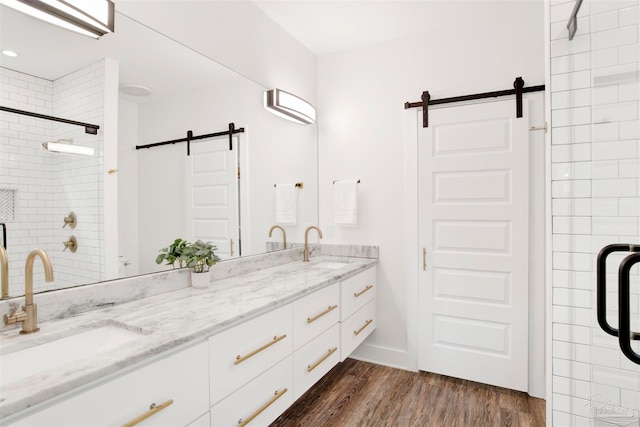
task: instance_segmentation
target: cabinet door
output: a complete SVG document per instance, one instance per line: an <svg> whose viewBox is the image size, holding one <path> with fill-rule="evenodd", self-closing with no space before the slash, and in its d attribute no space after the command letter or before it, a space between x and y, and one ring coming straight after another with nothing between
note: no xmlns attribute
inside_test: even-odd
<svg viewBox="0 0 640 427"><path fill-rule="evenodd" d="M291 355L211 408L211 427L235 427L247 425L252 426L267 426L273 421L294 402L293 389L293 380L292 357Z"/></svg>
<svg viewBox="0 0 640 427"><path fill-rule="evenodd" d="M354 313L365 305L370 301L376 297L376 268L373 267L342 281L341 286L341 320L347 319Z"/></svg>
<svg viewBox="0 0 640 427"><path fill-rule="evenodd" d="M376 324L376 300L373 299L349 318L341 324L341 361L347 358L364 340L375 328Z"/></svg>
<svg viewBox="0 0 640 427"><path fill-rule="evenodd" d="M340 309L339 305L340 295L339 283L336 283L298 300L293 303L293 342L294 350L299 348L338 322L340 317Z"/></svg>
<svg viewBox="0 0 640 427"><path fill-rule="evenodd" d="M152 404L159 406L167 404L165 408L157 412L139 424L141 426L185 426L208 411L207 346L205 342L140 368L52 406L16 422L11 426L62 426L67 427L108 426L121 426L148 412Z"/></svg>
<svg viewBox="0 0 640 427"><path fill-rule="evenodd" d="M334 366L340 361L340 330L338 323L317 337L295 352L293 364L294 370L294 398L297 399L330 370Z"/></svg>
<svg viewBox="0 0 640 427"><path fill-rule="evenodd" d="M224 331L214 336L209 339L210 359L210 404L214 404L254 378L292 353L292 306L289 304L258 317Z"/></svg>

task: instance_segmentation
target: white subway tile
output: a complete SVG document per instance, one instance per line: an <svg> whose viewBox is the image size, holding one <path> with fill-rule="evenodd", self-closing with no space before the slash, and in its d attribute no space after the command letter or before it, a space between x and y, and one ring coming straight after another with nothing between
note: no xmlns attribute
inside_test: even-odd
<svg viewBox="0 0 640 427"><path fill-rule="evenodd" d="M621 9L630 8L638 4L636 0L598 0L589 2L590 6L591 4L590 13L593 15L608 12L608 11Z"/></svg>
<svg viewBox="0 0 640 427"><path fill-rule="evenodd" d="M578 107L576 108L570 108L552 111L552 121L554 126L571 126L587 124L591 123L591 107ZM614 113L620 114L625 113L630 114L626 110L618 112L622 107L611 107L606 112L610 115ZM633 118L629 118L625 120L630 120ZM635 115L633 119L637 118ZM611 110L615 108L615 111Z"/></svg>
<svg viewBox="0 0 640 427"><path fill-rule="evenodd" d="M584 35L576 35L570 43L566 37L566 39L552 40L550 48L551 57L555 57L588 52L591 45L589 33Z"/></svg>
<svg viewBox="0 0 640 427"><path fill-rule="evenodd" d="M591 237L584 235L568 235L554 234L552 237L552 245L554 253L555 252L591 253Z"/></svg>
<svg viewBox="0 0 640 427"><path fill-rule="evenodd" d="M592 99L594 105L611 104L619 102L619 93L617 85L608 85L606 86L594 87L592 90Z"/></svg>
<svg viewBox="0 0 640 427"><path fill-rule="evenodd" d="M622 159L635 158L637 153L637 143L632 140L627 140L625 141L617 141L593 143L591 155L593 160L609 160Z"/></svg>
<svg viewBox="0 0 640 427"><path fill-rule="evenodd" d="M640 159L628 159L624 160L619 160L619 173L621 178L627 178L640 177Z"/></svg>
<svg viewBox="0 0 640 427"><path fill-rule="evenodd" d="M591 52L591 68L610 67L618 64L618 56L620 48L616 47L610 47L612 48L598 50Z"/></svg>
<svg viewBox="0 0 640 427"><path fill-rule="evenodd" d="M554 127L552 129L552 144L555 145L582 143L591 143L591 125L585 125L565 127Z"/></svg>
<svg viewBox="0 0 640 427"><path fill-rule="evenodd" d="M552 182L552 198L587 198L591 196L591 180L570 180L568 181L556 181Z"/></svg>
<svg viewBox="0 0 640 427"><path fill-rule="evenodd" d="M553 263L553 268L562 270L583 271L591 271L591 254L562 252L554 252L552 257ZM590 302L588 297L587 299L578 301L577 299L572 300L573 304L563 304L566 305L571 305L575 307L590 307ZM556 304L555 299L553 304ZM588 305L581 305L585 303Z"/></svg>
<svg viewBox="0 0 640 427"><path fill-rule="evenodd" d="M562 234L591 234L591 217L561 217L555 216L552 220L553 233Z"/></svg>
<svg viewBox="0 0 640 427"><path fill-rule="evenodd" d="M636 372L600 366L594 365L593 367L592 374L593 382L596 383L629 390L634 391L639 391L639 379L640 373Z"/></svg>
<svg viewBox="0 0 640 427"><path fill-rule="evenodd" d="M552 211L554 216L591 216L591 199L552 199Z"/></svg>
<svg viewBox="0 0 640 427"><path fill-rule="evenodd" d="M629 26L606 31L599 32L591 34L591 43L590 45L592 50L605 49L611 47L635 43L637 42L637 28L634 26Z"/></svg>
<svg viewBox="0 0 640 427"><path fill-rule="evenodd" d="M618 60L620 64L633 63L638 62L640 54L639 55L640 46L637 42L636 44L625 45L618 48Z"/></svg>
<svg viewBox="0 0 640 427"><path fill-rule="evenodd" d="M629 216L640 217L640 198L620 198L619 201L619 216Z"/></svg>
<svg viewBox="0 0 640 427"><path fill-rule="evenodd" d="M636 139L640 138L640 121L635 120L633 121L627 121L619 123L619 138L623 140L630 139Z"/></svg>
<svg viewBox="0 0 640 427"><path fill-rule="evenodd" d="M595 33L601 31L610 30L619 27L618 10L616 9L607 12L591 15L591 32Z"/></svg>
<svg viewBox="0 0 640 427"><path fill-rule="evenodd" d="M554 93L556 92L586 88L590 88L591 84L591 70L585 70L583 71L578 71L561 74L556 74L551 77L551 88Z"/></svg>
<svg viewBox="0 0 640 427"><path fill-rule="evenodd" d="M638 236L638 222L637 218L631 217L592 217L592 227L594 235L607 235L630 236Z"/></svg>
<svg viewBox="0 0 640 427"><path fill-rule="evenodd" d="M591 346L592 358L592 363L596 365L607 367L616 368L620 368L620 351L615 349L598 347L596 346Z"/></svg>
<svg viewBox="0 0 640 427"><path fill-rule="evenodd" d="M552 162L586 161L591 160L591 149L590 144L574 144L570 145L552 145Z"/></svg>
<svg viewBox="0 0 640 427"><path fill-rule="evenodd" d="M592 199L592 212L593 216L617 216L619 212L619 199L615 198L601 198L597 199Z"/></svg>
<svg viewBox="0 0 640 427"><path fill-rule="evenodd" d="M640 23L640 6L631 7L619 10L619 24L621 27L625 26L636 25Z"/></svg>
<svg viewBox="0 0 640 427"><path fill-rule="evenodd" d="M617 179L608 179L592 180L592 194L594 198L621 197L635 197L636 195L637 180L630 178L621 178Z"/></svg>
<svg viewBox="0 0 640 427"><path fill-rule="evenodd" d="M592 178L596 179L619 178L619 166L617 160L594 160L592 163Z"/></svg>
<svg viewBox="0 0 640 427"><path fill-rule="evenodd" d="M621 401L620 402L622 407L632 409L640 412L640 392L623 389L620 392Z"/></svg>
<svg viewBox="0 0 640 427"><path fill-rule="evenodd" d="M595 105L592 107L593 115L593 122L596 123L616 121L634 120L638 120L638 106L637 102L626 102L622 103L601 105ZM583 118L580 115L579 119Z"/></svg>

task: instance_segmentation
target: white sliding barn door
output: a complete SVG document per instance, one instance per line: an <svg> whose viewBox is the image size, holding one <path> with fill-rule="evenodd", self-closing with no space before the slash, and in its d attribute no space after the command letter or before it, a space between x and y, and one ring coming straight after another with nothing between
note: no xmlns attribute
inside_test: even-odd
<svg viewBox="0 0 640 427"><path fill-rule="evenodd" d="M209 139L191 142L191 155L187 157L188 166L187 171L186 218L188 224L186 238L191 241L200 240L213 243L218 248L215 252L222 260L238 256L239 248L239 221L237 157L238 148L237 137L233 138L233 150L229 150L229 140L227 136L219 139Z"/></svg>
<svg viewBox="0 0 640 427"><path fill-rule="evenodd" d="M419 370L525 391L528 383L528 154L528 106L525 100L523 107L524 118L515 119L515 100L499 101L429 110L429 128L419 128L418 144L419 166L419 241L424 263L419 274L420 335L419 340Z"/></svg>

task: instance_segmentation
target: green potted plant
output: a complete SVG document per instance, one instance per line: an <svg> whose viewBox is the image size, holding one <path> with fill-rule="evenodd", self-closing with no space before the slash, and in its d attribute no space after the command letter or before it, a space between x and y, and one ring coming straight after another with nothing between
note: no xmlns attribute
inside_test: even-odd
<svg viewBox="0 0 640 427"><path fill-rule="evenodd" d="M169 247L161 249L160 254L156 259L156 263L160 264L165 260L167 265L190 268L192 273L191 278L192 286L201 288L208 286L210 277L207 273L209 272L209 268L217 263L220 259L214 252L218 248L209 242L205 243L200 240L191 243L178 237Z"/></svg>

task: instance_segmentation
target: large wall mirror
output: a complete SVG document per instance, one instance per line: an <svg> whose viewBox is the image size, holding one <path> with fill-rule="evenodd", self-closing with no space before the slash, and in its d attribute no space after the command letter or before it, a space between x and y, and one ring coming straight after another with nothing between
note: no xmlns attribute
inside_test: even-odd
<svg viewBox="0 0 640 427"><path fill-rule="evenodd" d="M55 280L46 284L37 262L33 286L36 292L71 287L164 270L170 267L154 263L159 250L177 238L211 240L218 248L217 254L223 259L258 254L277 247L283 236L278 232L269 238L269 230L275 223L275 185L302 183L295 195L296 223L284 225L289 243L302 242L305 228L318 222L316 125L298 125L273 116L262 108L264 87L128 17L116 11L115 32L94 40L52 26L1 6L0 11L0 47L18 52L18 57L0 57L0 106L100 125L98 135L86 134L82 127L4 111L0 113L0 215L10 267L10 297L24 294L24 265L27 254L36 247L46 250L53 263ZM188 151L186 142L143 148L139 146L186 138L188 130L195 136L228 131L230 122L245 132L194 140ZM60 153L43 147L44 142L91 149L94 155Z"/></svg>

